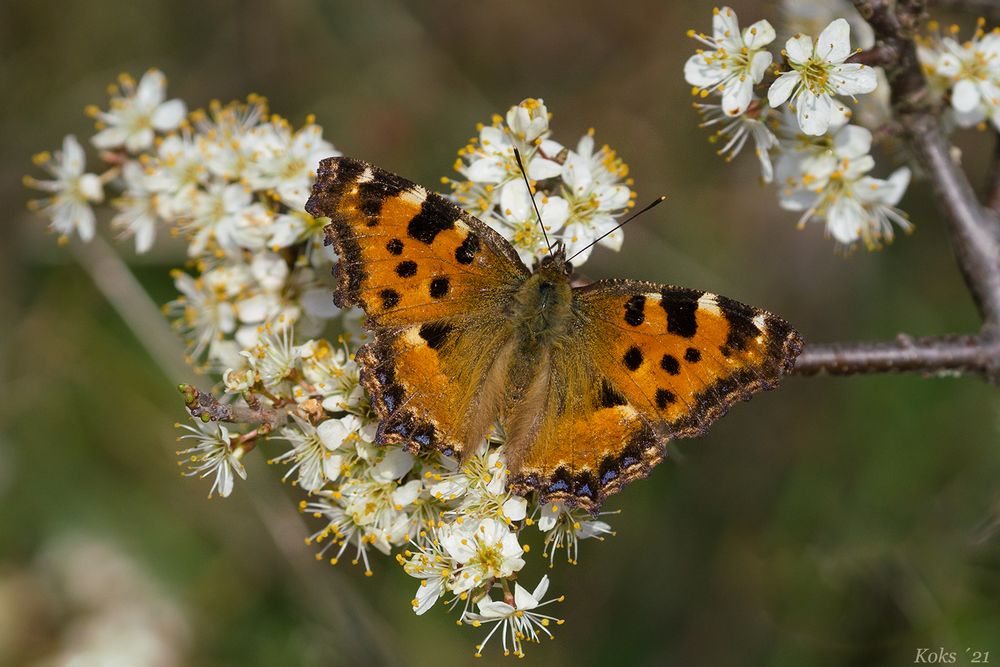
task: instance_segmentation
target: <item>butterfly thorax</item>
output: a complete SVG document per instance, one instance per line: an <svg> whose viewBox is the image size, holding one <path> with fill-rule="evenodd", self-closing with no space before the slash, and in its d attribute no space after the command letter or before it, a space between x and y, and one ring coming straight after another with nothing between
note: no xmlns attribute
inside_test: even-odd
<svg viewBox="0 0 1000 667"><path fill-rule="evenodd" d="M565 261L565 254L559 247L554 254L543 258L535 270L520 286L515 296L512 317L512 321L522 353L531 353L542 347L551 346L568 333L572 310L571 265Z"/></svg>

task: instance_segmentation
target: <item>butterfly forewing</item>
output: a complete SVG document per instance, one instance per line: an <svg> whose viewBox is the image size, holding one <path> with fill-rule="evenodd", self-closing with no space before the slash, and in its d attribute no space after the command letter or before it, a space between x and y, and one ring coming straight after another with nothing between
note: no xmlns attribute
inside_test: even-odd
<svg viewBox="0 0 1000 667"><path fill-rule="evenodd" d="M789 370L802 346L798 335L783 319L728 298L694 290L634 281L602 281L574 291L577 338L553 359L554 372L545 409L547 415L534 446L525 453L513 486L520 489L536 488L552 499L564 500L592 509L628 481L645 475L665 454L665 443L674 438L700 435L736 401L748 399L755 392L776 386L781 376Z"/></svg>
<svg viewBox="0 0 1000 667"><path fill-rule="evenodd" d="M360 305L368 317L375 340L358 350L363 382L380 417L379 442L460 450L467 437L470 413L496 408L481 402L490 371L510 337L505 311L517 287L529 273L508 243L493 230L437 194L362 161L346 158L331 158L321 162L312 196L306 206L311 215L330 218L326 236L339 256L335 302L340 306Z"/></svg>

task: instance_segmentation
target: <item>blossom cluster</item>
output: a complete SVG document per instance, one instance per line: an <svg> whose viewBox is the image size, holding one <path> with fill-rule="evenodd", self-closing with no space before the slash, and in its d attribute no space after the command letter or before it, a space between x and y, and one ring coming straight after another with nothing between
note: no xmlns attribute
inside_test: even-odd
<svg viewBox="0 0 1000 667"><path fill-rule="evenodd" d="M960 127L984 126L987 121L1000 131L1000 27L995 27L987 33L985 29L985 19L980 18L972 38L963 42L958 39L960 28L954 24L944 31L936 21L929 22L930 35L918 39L918 56L933 90L950 101L949 107L954 123Z"/></svg>
<svg viewBox="0 0 1000 667"><path fill-rule="evenodd" d="M847 61L856 51L851 49L851 25L844 17L831 20L814 40L809 34L797 33L787 39L778 59L767 49L778 37L770 23L763 19L741 30L736 13L728 7L714 9L712 35L691 31L687 34L705 46L685 62L684 75L699 100L694 105L703 119L702 126L714 129L712 141L723 143L718 152L730 161L751 141L765 182L778 184L781 208L801 213L798 226L819 222L840 247L849 248L862 244L872 250L893 239L895 225L908 232L912 227L905 214L896 207L909 184L910 170L902 166L885 179L870 175L876 164L872 154L873 133L867 128L852 122L854 114L844 102L875 91L880 77L873 67ZM809 3L786 3L785 11L790 17L810 9ZM718 100L699 101L716 95Z"/></svg>
<svg viewBox="0 0 1000 667"><path fill-rule="evenodd" d="M453 169L460 175L455 178L442 177L442 183L451 186L453 200L495 228L516 248L523 261L530 266L548 252L548 243L562 241L577 266L588 259L593 243L615 250L619 250L624 239L621 231L615 229L618 217L634 206L635 193L631 189L628 167L608 145L597 148L593 128L581 137L574 148L568 148L551 138L550 115L542 99L529 99L510 109L504 118L496 114L489 125L481 124L477 127L478 134L459 150ZM514 150L522 156L526 175L531 182L532 192L527 189ZM539 216L544 227L544 233L536 220Z"/></svg>
<svg viewBox="0 0 1000 667"><path fill-rule="evenodd" d="M283 478L306 493L299 508L319 524L307 541L317 547L317 558L336 563L346 558L372 575L376 554L391 555L417 583L411 607L421 615L437 604L459 610L461 623L491 629L476 650L496 636L506 653L523 656L524 644L551 635L551 627L563 622L542 609L560 598L547 598L548 578L543 576L531 593L518 582L528 561L530 534L537 534L544 546L538 561L554 565L557 552L576 562L580 540L612 534L608 523L572 508L510 493L501 440L483 442L479 451L461 462L437 452L410 452L399 446L375 446L376 419L353 356L363 338L357 313L335 309L327 277L335 257L322 243L322 224L303 211L319 159L338 154L311 118L300 129L270 112L260 96L188 113L184 102L167 99L165 77L153 69L136 82L123 74L106 110L87 108L98 127L90 141L105 165L99 174L87 172L83 146L70 135L61 151L35 159L53 175L49 181L26 177L26 184L50 195L33 203L63 240L75 233L87 241L95 235L95 205L110 201L112 229L133 237L139 253L148 250L164 230L186 241L189 269L174 271L178 297L164 308L187 343L191 363L219 378L219 403L262 418L237 425L202 418L180 427L185 448L178 452L187 475L211 479L210 495L229 496L246 472L242 459L260 445L277 448L268 462L283 467ZM480 130L478 138L460 151L463 181L451 181L454 199L510 238L528 262L542 255L531 198L513 159L517 146L536 189L534 195L551 240L563 240L573 254L612 229L633 200L625 166L608 146L595 150L591 132L569 150L550 140L550 116L542 101L528 98ZM617 248L622 236L618 231L601 242ZM190 407L197 389L181 386ZM586 260L586 249L574 261Z"/></svg>

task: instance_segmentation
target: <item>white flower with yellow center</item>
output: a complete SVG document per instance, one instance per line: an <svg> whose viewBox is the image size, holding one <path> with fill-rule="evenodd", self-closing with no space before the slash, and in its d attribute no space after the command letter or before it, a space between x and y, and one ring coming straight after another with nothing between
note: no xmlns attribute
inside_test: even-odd
<svg viewBox="0 0 1000 667"><path fill-rule="evenodd" d="M700 50L685 63L684 72L686 81L694 87L693 92L703 97L713 92L722 91L722 107L726 115L735 116L745 112L752 100L753 86L761 81L772 60L772 54L762 49L775 39L775 32L769 21L761 20L741 31L736 14L730 7L714 8L712 37L689 29L688 35L709 47L710 51Z"/></svg>
<svg viewBox="0 0 1000 667"><path fill-rule="evenodd" d="M614 535L610 525L586 513L567 507L563 502L551 502L538 507L532 516L537 518L537 528L545 534L543 556L549 557L550 567L554 566L555 552L565 547L567 561L575 564L578 560L579 540L591 538L602 540L604 535ZM617 513L610 512L601 514Z"/></svg>
<svg viewBox="0 0 1000 667"><path fill-rule="evenodd" d="M315 178L315 169L321 159L340 155L330 142L323 139L321 126L315 125L311 116L307 121L307 125L293 132L288 121L282 118L275 118L270 122L255 129L255 149L251 161L246 170L245 177L256 190L273 190L279 199L293 211L300 211L304 206Z"/></svg>
<svg viewBox="0 0 1000 667"><path fill-rule="evenodd" d="M165 133L178 127L186 115L186 107L183 101L176 99L166 101L166 78L160 70L152 69L144 74L137 85L131 77L125 74L119 77L120 91L112 95L109 111L102 111L95 107L88 107L87 113L97 119L99 131L92 139L93 145L100 149L114 149L124 146L130 153L137 153L152 146L156 132Z"/></svg>
<svg viewBox="0 0 1000 667"><path fill-rule="evenodd" d="M852 246L860 242L870 249L877 249L885 242L891 242L894 236L893 223L905 231L910 231L912 224L896 206L905 192L910 180L910 170L905 167L898 169L886 180L865 176L865 164L856 164L843 170L836 170L827 176L821 187L783 192L779 204L787 210L803 211L799 221L800 228L812 220L824 222L827 233L843 246Z"/></svg>
<svg viewBox="0 0 1000 667"><path fill-rule="evenodd" d="M194 440L197 445L177 452L183 459L180 463L188 466L185 476L198 476L203 478L214 475L214 481L209 493L210 499L214 493L226 498L231 494L234 484L234 474L245 480L247 475L241 460L246 451L238 445L239 434L230 434L226 426L214 422L208 424L197 422L197 428L186 425L177 425L189 432L179 436L178 440Z"/></svg>
<svg viewBox="0 0 1000 667"><path fill-rule="evenodd" d="M793 70L781 74L768 90L768 99L771 106L776 108L790 99L796 110L799 125L804 133L811 135L821 135L827 132L835 109L834 95L853 96L873 91L878 83L874 69L865 65L844 62L852 53L850 45L850 26L845 19L836 19L825 28L814 45L812 38L807 35L799 34L788 40L784 52Z"/></svg>
<svg viewBox="0 0 1000 667"><path fill-rule="evenodd" d="M454 563L441 545L434 532L430 530L430 536L419 544L413 543L414 550L408 549L395 557L403 567L405 573L421 581L411 605L416 615L421 615L428 611L445 592L453 574Z"/></svg>
<svg viewBox="0 0 1000 667"><path fill-rule="evenodd" d="M445 550L454 561L461 565L456 570L456 576L451 589L456 593L461 593L476 587L490 579L505 578L524 567L523 551L514 532L503 522L492 518L485 518L480 520L466 520L461 523L447 524L441 529L440 541Z"/></svg>
<svg viewBox="0 0 1000 667"><path fill-rule="evenodd" d="M476 646L476 656L481 657L483 649L496 633L500 634L504 655L513 655L524 658L523 641L538 643L543 635L554 638L548 628L553 622L560 626L564 620L536 611L542 607L565 600L563 596L543 601L549 582L546 574L531 593L516 583L512 598L509 602L509 593L504 601L494 601L488 595L477 602L478 612L466 612L463 617L464 622L478 628L484 625L495 624L492 629L481 643Z"/></svg>
<svg viewBox="0 0 1000 667"><path fill-rule="evenodd" d="M270 464L292 464L282 477L283 482L293 474L297 472L297 483L306 492L315 492L320 490L330 478L327 473L334 476L340 476L340 467L331 463L332 454L317 431L316 426L292 413L292 424L281 429L278 435L272 438L286 440L291 444L291 448L282 454L269 460Z"/></svg>
<svg viewBox="0 0 1000 667"><path fill-rule="evenodd" d="M597 244L616 251L620 249L624 238L621 230L612 231L618 223L616 218L632 206L634 194L628 186L628 167L609 146L605 145L596 151L593 131L589 131L579 141L575 151L569 151L562 169L563 190L569 203L569 217L560 238L566 244L567 256L575 256L574 265L579 266L588 259L592 249L588 247L598 238Z"/></svg>
<svg viewBox="0 0 1000 667"><path fill-rule="evenodd" d="M301 511L311 514L315 518L323 518L328 522L322 528L306 538L306 545L323 544L315 556L317 560L322 560L333 547L340 547L329 560L330 564L336 565L350 545L355 545L356 549L352 564L364 563L366 577L372 575L368 553L371 542L342 505L342 497L339 491L325 489L316 493L312 502L302 501L299 506Z"/></svg>
<svg viewBox="0 0 1000 667"><path fill-rule="evenodd" d="M500 216L498 222L494 227L514 246L522 260L529 266L548 252L531 197L523 180L513 180L508 182L501 188L500 201ZM569 204L564 198L556 195L549 196L536 192L534 197L542 223L550 237L565 224L569 216Z"/></svg>
<svg viewBox="0 0 1000 667"><path fill-rule="evenodd" d="M498 448L485 448L465 462L461 467L448 474L428 475L433 481L429 488L430 497L442 502L458 501L458 505L445 514L449 516L470 516L495 518L510 523L523 520L526 516L527 502L525 498L509 492L506 487L508 471ZM451 468L456 465L453 459L445 458L442 465Z"/></svg>
<svg viewBox="0 0 1000 667"><path fill-rule="evenodd" d="M549 114L543 100L530 98L510 108L506 115L506 122L508 127L518 141L530 144L547 135L549 128Z"/></svg>
<svg viewBox="0 0 1000 667"><path fill-rule="evenodd" d="M192 215L198 189L206 182L208 175L204 157L198 145L197 139L187 128L178 133L172 134L164 138L157 147L156 156L151 160L145 162L148 176L147 181L149 189L157 193L157 211L162 218L175 220L186 218Z"/></svg>
<svg viewBox="0 0 1000 667"><path fill-rule="evenodd" d="M64 239L75 231L85 241L90 241L94 235L96 218L90 204L102 202L104 198L102 178L94 174L85 173L85 157L82 147L73 135L68 135L63 139L62 151L56 151L54 157L47 152L35 155L34 162L52 175L54 180L39 180L29 176L24 177L23 182L25 186L50 193L49 197L29 201L29 208L40 211L49 218L51 228Z"/></svg>

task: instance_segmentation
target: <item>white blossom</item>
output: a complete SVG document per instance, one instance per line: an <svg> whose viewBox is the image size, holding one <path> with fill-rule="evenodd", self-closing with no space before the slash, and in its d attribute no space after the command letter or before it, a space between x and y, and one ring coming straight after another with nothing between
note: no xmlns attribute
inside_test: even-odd
<svg viewBox="0 0 1000 667"><path fill-rule="evenodd" d="M186 113L186 105L179 99L166 100L166 78L159 70L151 69L144 74L137 85L131 77L125 74L119 77L120 93L112 96L109 110L103 112L95 107L88 108L88 113L97 119L100 131L92 138L93 146L102 149L111 149L123 146L131 153L136 153L152 146L155 133L173 130L182 122Z"/></svg>
<svg viewBox="0 0 1000 667"><path fill-rule="evenodd" d="M740 30L736 13L730 8L725 6L714 10L712 37L689 29L688 36L696 39L708 47L709 51L700 50L685 63L684 72L686 81L694 87L693 92L703 97L713 92L721 92L723 112L729 116L736 116L745 112L753 99L753 86L761 82L772 59L772 54L763 49L775 39L775 31L767 20L758 21L744 30Z"/></svg>
<svg viewBox="0 0 1000 667"><path fill-rule="evenodd" d="M850 27L845 19L836 19L823 30L815 44L809 35L799 34L788 40L784 52L792 69L781 74L768 90L768 99L771 107L777 107L790 99L796 110L799 125L804 133L811 135L822 135L827 131L835 104L834 95L853 96L873 91L877 84L875 71L866 65L844 62L852 53L850 45Z"/></svg>
<svg viewBox="0 0 1000 667"><path fill-rule="evenodd" d="M459 566L456 570L456 579L451 590L460 593L478 586L490 578L505 578L524 567L523 552L516 534L512 532L504 522L489 518L447 524L441 530L441 543L447 553Z"/></svg>
<svg viewBox="0 0 1000 667"><path fill-rule="evenodd" d="M85 157L82 147L73 135L68 135L64 138L61 151L56 151L54 156L44 152L35 156L34 162L48 171L54 178L50 180L39 180L29 176L24 177L24 184L29 187L49 193L48 197L31 201L29 205L49 218L51 228L65 238L75 232L86 242L94 237L96 218L91 204L103 201L104 193L101 177L85 172Z"/></svg>
<svg viewBox="0 0 1000 667"><path fill-rule="evenodd" d="M196 422L197 428L186 425L180 425L188 432L178 437L179 440L193 440L197 443L192 447L176 452L184 458L181 462L189 466L184 475L204 477L214 476L214 481L209 493L209 497L216 493L225 498L231 494L234 483L234 474L246 480L246 472L241 461L244 452L243 448L235 445L240 435L230 433L225 425L214 423L207 424Z"/></svg>
<svg viewBox="0 0 1000 667"><path fill-rule="evenodd" d="M534 590L530 593L519 584L515 584L512 605L507 601L495 601L486 596L477 602L478 613L466 611L463 621L475 627L493 624L493 627L481 643L476 646L476 656L481 657L483 649L495 634L499 634L504 654L524 657L523 641L538 643L543 635L554 638L548 627L554 622L560 626L563 620L540 612L537 610L554 602L561 602L565 598L559 597L543 601L549 583L547 575L544 575Z"/></svg>
<svg viewBox="0 0 1000 667"><path fill-rule="evenodd" d="M932 40L922 40L918 54L931 82L937 82L950 93L951 106L955 120L959 126L968 127L988 119L1000 130L1000 28L987 33L983 29L984 22L981 18L972 40L960 42L954 36L948 35Z"/></svg>
<svg viewBox="0 0 1000 667"><path fill-rule="evenodd" d="M588 514L567 506L561 502L550 502L537 507L532 517L537 517L536 523L539 530L545 534L543 555L549 558L550 568L554 565L556 551L566 548L566 560L571 563L578 562L579 548L578 544L581 539L596 538L601 541L605 535L613 535L610 525Z"/></svg>

